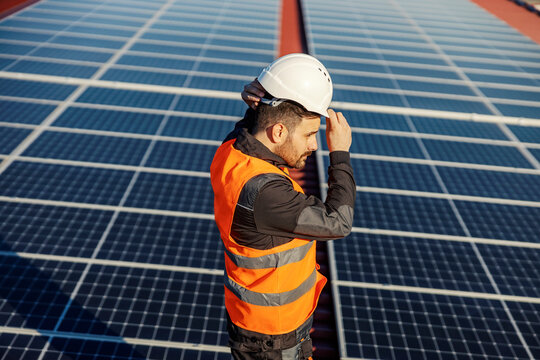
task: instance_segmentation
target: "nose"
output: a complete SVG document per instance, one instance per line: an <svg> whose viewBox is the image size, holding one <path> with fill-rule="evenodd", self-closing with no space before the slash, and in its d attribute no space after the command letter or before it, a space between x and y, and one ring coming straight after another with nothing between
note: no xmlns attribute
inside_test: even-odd
<svg viewBox="0 0 540 360"><path fill-rule="evenodd" d="M312 152L317 150L318 148L317 138L316 140L315 136L310 142L308 145L308 151L310 151Z"/></svg>

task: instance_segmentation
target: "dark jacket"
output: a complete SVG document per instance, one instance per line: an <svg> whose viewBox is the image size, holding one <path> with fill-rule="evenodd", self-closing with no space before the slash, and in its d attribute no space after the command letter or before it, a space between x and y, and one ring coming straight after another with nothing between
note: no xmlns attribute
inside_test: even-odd
<svg viewBox="0 0 540 360"><path fill-rule="evenodd" d="M305 239L322 240L332 240L342 238L349 234L352 227L354 203L356 195L356 188L349 153L344 151L330 152L330 159L328 187L328 195L325 203L314 196L307 196L294 190L291 182L285 175L266 174L255 177L247 182L242 191L235 212L231 232L233 239L241 245L258 249L269 249L285 243L296 237ZM234 147L247 155L262 159L278 167L287 167L286 161L272 152L250 133L254 123L254 110L248 109L244 118L236 124L235 128L224 141L237 138Z"/></svg>

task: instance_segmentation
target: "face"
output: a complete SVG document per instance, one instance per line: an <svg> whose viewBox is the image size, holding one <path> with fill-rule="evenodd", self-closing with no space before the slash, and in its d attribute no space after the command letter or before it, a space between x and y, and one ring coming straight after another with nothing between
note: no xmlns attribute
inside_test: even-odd
<svg viewBox="0 0 540 360"><path fill-rule="evenodd" d="M289 132L285 141L285 142L278 147L275 152L286 161L289 166L298 169L304 168L308 156L318 148L316 136L320 126L320 117L304 117L300 123L296 127L293 132Z"/></svg>

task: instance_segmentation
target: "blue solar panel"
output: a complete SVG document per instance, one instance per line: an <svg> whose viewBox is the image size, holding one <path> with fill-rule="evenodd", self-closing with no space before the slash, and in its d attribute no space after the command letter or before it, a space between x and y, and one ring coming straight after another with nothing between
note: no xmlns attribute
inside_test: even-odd
<svg viewBox="0 0 540 360"><path fill-rule="evenodd" d="M199 113L227 115L241 117L247 108L246 104L240 100L221 99L192 96L182 96L176 105L175 110Z"/></svg>
<svg viewBox="0 0 540 360"><path fill-rule="evenodd" d="M359 133L353 132L353 142L351 148L351 153L373 154L377 155L392 156L415 158L422 158L424 157L415 139L414 138L382 135ZM327 149L327 145L325 143L322 148ZM325 131L320 135L325 136Z"/></svg>
<svg viewBox="0 0 540 360"><path fill-rule="evenodd" d="M82 334L100 335L212 345L226 345L227 341L225 330L225 310L223 306L222 276L148 269L142 269L94 265L90 269L76 297L59 326L59 331L72 332Z"/></svg>
<svg viewBox="0 0 540 360"><path fill-rule="evenodd" d="M475 291L487 293L495 293L494 289L490 284L481 263L472 250L472 244L428 239L410 238L353 233L343 241L335 241L334 248L336 256L340 261L336 277L340 280L369 283L385 284L465 291Z"/></svg>
<svg viewBox="0 0 540 360"><path fill-rule="evenodd" d="M540 91L526 91L520 90L500 89L489 87L478 87L487 97L507 99L525 100L530 101L540 102Z"/></svg>
<svg viewBox="0 0 540 360"><path fill-rule="evenodd" d="M156 53L165 54L170 54L192 56L197 56L200 52L200 48L196 47L191 47L179 45L169 45L148 43L140 42L136 42L131 46L130 51L152 52Z"/></svg>
<svg viewBox="0 0 540 360"><path fill-rule="evenodd" d="M526 117L536 119L540 111L540 106L527 106L523 105L503 104L495 103L496 108L505 116L522 117Z"/></svg>
<svg viewBox="0 0 540 360"><path fill-rule="evenodd" d="M462 216L468 229L473 237L510 240L539 243L540 241L540 234L538 231L538 220L540 217L540 208L536 207L517 206L483 203L477 202L455 201L458 210Z"/></svg>
<svg viewBox="0 0 540 360"><path fill-rule="evenodd" d="M515 167L531 168L532 166L523 156L517 148L508 146L500 146L488 144L481 144L461 142L439 141L428 139L422 139L423 142L431 156L433 160L438 160L459 162L492 165Z"/></svg>
<svg viewBox="0 0 540 360"><path fill-rule="evenodd" d="M3 291L0 300L0 314L3 326L18 328L27 328L41 330L53 330L61 318L64 308L70 301L68 294L73 290L84 269L85 265L71 262L61 262L46 260L35 260L27 259L17 256L10 256L0 255L0 268L2 275L0 282ZM75 303L74 307L80 307Z"/></svg>
<svg viewBox="0 0 540 360"><path fill-rule="evenodd" d="M495 198L524 200L529 201L540 201L540 176L531 174L524 174L490 171L482 171L473 169L469 169L448 167L436 167L449 192L455 194L490 197Z"/></svg>
<svg viewBox="0 0 540 360"><path fill-rule="evenodd" d="M0 95L22 97L55 100L63 100L66 98L75 90L76 86L36 82L32 81L21 80L1 79L0 82Z"/></svg>
<svg viewBox="0 0 540 360"><path fill-rule="evenodd" d="M221 269L224 263L221 243L215 241L220 236L213 220L141 214L121 213L111 230L97 257L103 259L176 266L185 266L194 268ZM197 241L197 246L193 246L193 241Z"/></svg>
<svg viewBox="0 0 540 360"><path fill-rule="evenodd" d="M214 76L193 76L190 81L189 86L191 88L205 89L226 91L237 92L241 91L248 80L236 79L222 78L218 78Z"/></svg>
<svg viewBox="0 0 540 360"><path fill-rule="evenodd" d="M364 86L386 88L396 88L392 80L386 78L365 76L356 75L348 74L332 74L332 80L334 84L354 85L359 86Z"/></svg>
<svg viewBox="0 0 540 360"><path fill-rule="evenodd" d="M447 70L439 70L420 68L416 68L400 66L395 66L391 65L389 68L393 74L406 75L421 76L433 78L453 79L458 80L459 76L455 72L450 70L450 68Z"/></svg>
<svg viewBox="0 0 540 360"><path fill-rule="evenodd" d="M354 224L359 227L385 229L454 235L465 235L458 221L449 204L446 200L429 198L358 192L355 205Z"/></svg>
<svg viewBox="0 0 540 360"><path fill-rule="evenodd" d="M144 166L152 167L185 170L194 171L209 172L211 163L218 146L173 142L159 141L154 144L151 154Z"/></svg>
<svg viewBox="0 0 540 360"><path fill-rule="evenodd" d="M407 123L405 116L396 114L377 113L360 111L346 110L342 110L337 107L336 106L335 111L342 111L351 127L358 127L380 129L402 131L411 131Z"/></svg>
<svg viewBox="0 0 540 360"><path fill-rule="evenodd" d="M498 140L507 140L506 136L505 136L497 125L493 123L482 123L463 121L444 119L430 118L414 116L410 116L411 119L417 131L423 133L468 137L483 138Z"/></svg>
<svg viewBox="0 0 540 360"><path fill-rule="evenodd" d="M12 359L29 360L39 358L43 350L48 344L49 337L44 337L12 334L6 333L0 333L0 349L4 355L5 358Z"/></svg>
<svg viewBox="0 0 540 360"><path fill-rule="evenodd" d="M458 100L452 99L437 98L416 96L406 95L405 97L410 106L415 108L419 108L437 110L454 111L459 108L461 112L484 114L491 114L491 111L487 108L485 104L479 101Z"/></svg>
<svg viewBox="0 0 540 360"><path fill-rule="evenodd" d="M428 165L409 164L396 162L356 159L351 159L354 172L355 180L357 186L377 187L418 191L437 192L442 191L432 171ZM329 165L329 158L325 156L325 167Z"/></svg>
<svg viewBox="0 0 540 360"><path fill-rule="evenodd" d="M69 160L109 163L129 165L138 165L141 161L150 143L150 140L126 138L122 137L102 136L46 131L23 153L23 156L38 157L44 157Z"/></svg>
<svg viewBox="0 0 540 360"><path fill-rule="evenodd" d="M519 140L523 142L540 143L540 127L529 127L523 126L509 125L508 127L516 136Z"/></svg>
<svg viewBox="0 0 540 360"><path fill-rule="evenodd" d="M466 72L467 77L474 81L483 82L497 83L504 84L510 84L530 86L538 86L540 85L538 81L528 77L523 77L509 76L489 74L476 73L470 72Z"/></svg>
<svg viewBox="0 0 540 360"><path fill-rule="evenodd" d="M159 126L163 119L163 115L141 113L139 112L128 112L81 108L75 107L70 107L63 112L53 123L54 126L72 128L96 130L101 130L117 132L137 133L146 134L155 134Z"/></svg>
<svg viewBox="0 0 540 360"><path fill-rule="evenodd" d="M100 62L105 62L110 59L113 53L105 52L87 51L83 50L69 49L62 49L50 47L41 47L35 50L32 54L33 56L53 58L60 59L65 59L85 61Z"/></svg>
<svg viewBox="0 0 540 360"><path fill-rule="evenodd" d="M128 90L122 90L106 89L90 87L77 99L77 102L86 103L112 105L158 109L168 109L174 97L172 94L164 94L140 91Z"/></svg>
<svg viewBox="0 0 540 360"><path fill-rule="evenodd" d="M0 38L4 39L17 40L26 41L45 42L49 40L54 35L41 33L33 32L20 31L13 29L5 29L0 26Z"/></svg>
<svg viewBox="0 0 540 360"><path fill-rule="evenodd" d="M26 20L12 19L6 19L2 24L2 26L17 28L37 30L64 30L68 25L64 24L60 24L40 22L30 21Z"/></svg>
<svg viewBox="0 0 540 360"><path fill-rule="evenodd" d="M51 340L48 353L43 359L50 360L57 359L57 356L61 356L77 358L90 358L94 357L103 358L134 359L134 360L155 359L171 360L178 359L222 360L230 360L230 354L210 351L193 350L170 347L139 345L129 344L122 341L79 339L62 338L56 337Z"/></svg>
<svg viewBox="0 0 540 360"><path fill-rule="evenodd" d="M333 68L337 69L346 70L350 70L366 72L383 73L388 73L385 67L381 65L353 62L325 59L324 56L320 56L322 62L329 70L331 72Z"/></svg>
<svg viewBox="0 0 540 360"><path fill-rule="evenodd" d="M449 359L464 358L479 359L489 357L505 359L528 358L527 353L500 301L416 293L357 288L339 287L340 299L345 330L344 335L347 343L346 350L348 356L360 358L376 358L399 359L405 358L426 359Z"/></svg>
<svg viewBox="0 0 540 360"><path fill-rule="evenodd" d="M0 70L2 70L6 69L10 66L16 62L12 59L8 59L0 58Z"/></svg>
<svg viewBox="0 0 540 360"><path fill-rule="evenodd" d="M119 64L128 65L143 66L161 68L165 68L177 70L188 70L192 68L194 64L194 60L175 59L169 58L134 55L125 55L119 59L117 63Z"/></svg>
<svg viewBox="0 0 540 360"><path fill-rule="evenodd" d="M262 62L269 63L273 61L274 57L272 53L266 53L250 52L244 49L241 51L231 48L231 50L214 49L210 49L206 50L205 55L207 57L222 59L236 60L258 62Z"/></svg>
<svg viewBox="0 0 540 360"><path fill-rule="evenodd" d="M25 45L6 43L0 40L3 55L4 54L21 55L23 55L34 49L34 47L29 45Z"/></svg>
<svg viewBox="0 0 540 360"><path fill-rule="evenodd" d="M24 140L31 131L32 130L17 128L6 127L0 126L0 154L8 154L16 148L22 140Z"/></svg>
<svg viewBox="0 0 540 360"><path fill-rule="evenodd" d="M163 130L162 135L167 136L184 137L198 139L222 141L232 129L234 123L230 121L209 119L205 118L181 117L174 116L169 118Z"/></svg>
<svg viewBox="0 0 540 360"><path fill-rule="evenodd" d="M507 305L520 331L532 354L533 358L538 358L540 355L540 340L538 336L540 332L540 305L536 303L514 302L508 302Z"/></svg>
<svg viewBox="0 0 540 360"><path fill-rule="evenodd" d="M239 75L252 76L253 78L259 74L260 70L260 66L252 66L245 64L241 64L215 63L207 61L201 61L198 67L198 71L205 72L220 73L235 74Z"/></svg>
<svg viewBox="0 0 540 360"><path fill-rule="evenodd" d="M126 42L122 40L116 40L102 39L86 37L71 36L63 35L59 35L50 40L50 42L55 44L76 45L78 46L93 47L112 49L120 49Z"/></svg>
<svg viewBox="0 0 540 360"><path fill-rule="evenodd" d="M130 194L125 206L153 209L157 209L198 213L205 213L209 214L213 213L213 194L211 190L210 179L190 176L180 176L164 174L141 173Z"/></svg>
<svg viewBox="0 0 540 360"><path fill-rule="evenodd" d="M478 247L480 252L501 292L505 294L538 298L540 297L540 270L537 266L540 260L540 250L536 249L502 246L478 244Z"/></svg>
<svg viewBox="0 0 540 360"><path fill-rule="evenodd" d="M185 83L187 76L183 74L173 74L149 71L145 71L113 68L107 71L101 78L105 80L127 82L159 85L180 87Z"/></svg>
<svg viewBox="0 0 540 360"><path fill-rule="evenodd" d="M460 95L464 95L475 96L474 92L472 91L470 87L462 85L447 84L443 84L434 82L426 82L402 80L396 80L402 90L408 90L417 91L434 92L452 94Z"/></svg>
<svg viewBox="0 0 540 360"><path fill-rule="evenodd" d="M64 165L55 165L27 162L15 162L0 176L0 195L14 197L42 199L115 205L119 203L133 175L133 172L95 168L87 168Z"/></svg>
<svg viewBox="0 0 540 360"><path fill-rule="evenodd" d="M279 0L261 3L204 1L147 2L126 0L120 2L43 0L0 21L0 68L9 70L0 79L0 153L5 161L0 169L0 290L0 338L0 359L228 359L222 281L223 257L219 234L212 219L213 201L208 171L215 149L247 108L237 95L277 54L280 19ZM358 187L353 233L341 241L329 242L334 301L339 314L337 331L341 358L441 359L540 358L538 287L538 230L540 187L536 164L521 153L505 126L522 142L540 144L538 128L451 119L474 119L473 113L538 118L539 46L468 1L373 1L329 3L305 0L301 3L309 49L329 68L334 84L334 96L353 128L352 163ZM97 75L97 84L86 88L73 101L64 102L79 86L64 77L87 79ZM147 84L189 88L190 95L179 95L164 87L161 92L144 89ZM504 171L471 168L469 164L504 166ZM98 86L101 80L125 82L115 89ZM452 195L468 195L475 199L449 201L442 188ZM58 76L53 82L37 82L35 74ZM425 155L434 160L455 162L451 167L430 164ZM325 152L317 166L327 168L330 158ZM529 144L528 151L540 161L540 150ZM206 89L230 92L219 99ZM137 166L137 171L113 169L121 165ZM15 71L22 73L19 80L10 79ZM438 134L468 139L442 139ZM509 147L489 140L507 140ZM426 192L414 197L408 191ZM510 296L523 296L518 303ZM20 145L21 155L12 153Z"/></svg>
<svg viewBox="0 0 540 360"><path fill-rule="evenodd" d="M112 212L98 210L13 203L0 203L0 215L2 219L1 230L3 237L0 246L0 251L8 251L80 257L91 257L92 253L96 247L112 216Z"/></svg>
<svg viewBox="0 0 540 360"><path fill-rule="evenodd" d="M45 4L38 4L31 9L27 9L23 12L16 14L15 18L24 18L29 17L39 19L51 19L65 21L75 21L79 19L84 15L84 11L80 11L80 16L72 13L77 12L76 9L70 9L70 14L62 13L57 13L41 12L40 9L49 10L56 10L65 11L66 9L62 7L57 7Z"/></svg>
<svg viewBox="0 0 540 360"><path fill-rule="evenodd" d="M371 91L349 90L337 88L334 91L334 97L335 101L343 101L357 103L375 104L379 105L394 106L403 106L403 101L400 95L396 94L391 94L379 92Z"/></svg>

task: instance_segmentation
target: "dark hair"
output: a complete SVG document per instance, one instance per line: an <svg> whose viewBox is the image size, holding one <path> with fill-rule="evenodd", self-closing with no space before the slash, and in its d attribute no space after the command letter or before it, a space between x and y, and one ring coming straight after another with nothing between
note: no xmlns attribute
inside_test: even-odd
<svg viewBox="0 0 540 360"><path fill-rule="evenodd" d="M304 117L320 117L319 113L312 112L305 109L304 107L297 103L292 101L285 101L276 106L267 105L261 102L259 104L256 111L256 121L253 130L254 134L269 127L278 123L284 124L291 134Z"/></svg>

